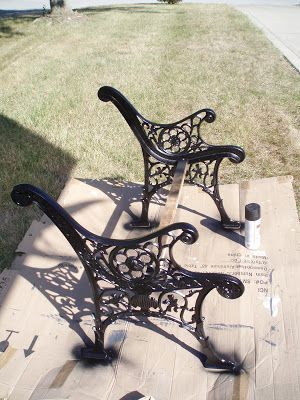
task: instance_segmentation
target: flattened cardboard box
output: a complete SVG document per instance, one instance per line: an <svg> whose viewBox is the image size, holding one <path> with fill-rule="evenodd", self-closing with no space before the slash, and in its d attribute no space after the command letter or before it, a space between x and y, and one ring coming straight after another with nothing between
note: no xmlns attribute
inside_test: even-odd
<svg viewBox="0 0 300 400"><path fill-rule="evenodd" d="M225 205L231 217L243 220L244 205L250 202L259 202L262 208L262 245L259 251L248 251L243 244L243 232L225 232L219 227L217 210L209 197L197 188L185 186L177 214L177 220L193 223L199 231L199 241L192 246L178 247L176 257L183 266L193 271L227 273L239 277L245 285L245 292L240 299L226 300L213 291L204 303L205 329L214 347L218 352L243 363L243 373L239 376L206 372L197 356L202 349L191 334L173 324L153 318L149 324L118 321L107 330L105 346L113 346L119 355L111 364L93 366L77 359L78 350L83 342L93 338L91 313L92 307L87 279L75 253L58 230L46 217L34 222L17 249L18 255L11 269L3 272L0 278L0 398L17 400L58 399L133 399L151 394L156 400L181 399L235 400L240 399L300 399L300 352L299 348L300 292L297 285L300 280L300 243L299 224L290 177L279 177L246 182L240 185L229 185L222 187ZM134 212L138 214L141 185L126 182L118 185L112 181L82 181L71 179L58 200L78 221L93 232L117 238L126 238L129 234L125 227ZM152 217L157 218L159 208L158 204L152 204Z"/></svg>

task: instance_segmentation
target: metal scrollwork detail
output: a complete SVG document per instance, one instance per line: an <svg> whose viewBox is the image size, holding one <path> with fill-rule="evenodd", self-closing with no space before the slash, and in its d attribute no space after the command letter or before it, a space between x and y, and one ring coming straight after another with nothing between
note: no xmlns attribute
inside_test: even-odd
<svg viewBox="0 0 300 400"><path fill-rule="evenodd" d="M172 311L176 313L186 306L186 302L184 296L176 292L163 292L160 297L159 300L159 304L162 311L162 312L166 313L168 312L172 312Z"/></svg>
<svg viewBox="0 0 300 400"><path fill-rule="evenodd" d="M118 313L122 311L127 311L129 304L129 299L127 294L123 291L114 288L112 289L105 289L100 292L98 299L98 305L101 317L111 317Z"/></svg>
<svg viewBox="0 0 300 400"><path fill-rule="evenodd" d="M234 299L238 298L242 295L243 291L243 288L234 281L230 279L224 279L222 283L223 284L218 285L217 288L218 293L223 297L229 299Z"/></svg>
<svg viewBox="0 0 300 400"><path fill-rule="evenodd" d="M190 164L189 168L187 172L186 179L185 181L188 183L194 184L200 187L204 190L212 194L215 186L217 182L216 177L215 168L216 160L206 160L206 161Z"/></svg>
<svg viewBox="0 0 300 400"><path fill-rule="evenodd" d="M159 188L167 185L171 183L172 181L172 177L175 169L174 165L169 165L159 162L153 158L148 156L147 161L147 168L148 182L151 187Z"/></svg>
<svg viewBox="0 0 300 400"><path fill-rule="evenodd" d="M142 308L140 309L143 310L149 310L150 308L154 308L154 309L158 308L158 303L156 299L147 295L137 294L132 297L130 301L131 306L135 308L138 307Z"/></svg>
<svg viewBox="0 0 300 400"><path fill-rule="evenodd" d="M214 118L212 110L201 110L198 114L190 117L181 122L168 125L164 125L156 124L146 120L141 116L138 117L141 125L146 135L155 147L167 154L171 154L175 155L193 153L199 151L207 150L210 146L201 138L200 131L200 127L204 119L208 123L213 122Z"/></svg>
<svg viewBox="0 0 300 400"><path fill-rule="evenodd" d="M110 265L112 272L118 275L122 279L129 281L133 280L136 281L148 281L155 278L159 271L159 263L154 253L147 249L147 247L137 247L133 249L123 248L117 247L111 251L109 259Z"/></svg>
<svg viewBox="0 0 300 400"><path fill-rule="evenodd" d="M163 150L167 153L175 154L188 151L190 147L191 142L191 138L188 132L182 127L175 127L170 129L162 129L158 137L158 147Z"/></svg>

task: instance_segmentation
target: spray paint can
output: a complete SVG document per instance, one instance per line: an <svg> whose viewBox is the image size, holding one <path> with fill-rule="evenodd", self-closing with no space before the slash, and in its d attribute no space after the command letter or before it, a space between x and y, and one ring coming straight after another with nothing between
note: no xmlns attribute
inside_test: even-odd
<svg viewBox="0 0 300 400"><path fill-rule="evenodd" d="M260 233L261 219L261 214L260 205L256 203L250 203L245 206L245 245L248 249L253 250L259 249L261 237Z"/></svg>

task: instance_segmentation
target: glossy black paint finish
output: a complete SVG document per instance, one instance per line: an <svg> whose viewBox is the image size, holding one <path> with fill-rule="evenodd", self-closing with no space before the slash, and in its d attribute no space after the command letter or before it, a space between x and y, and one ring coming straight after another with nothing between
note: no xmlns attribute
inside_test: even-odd
<svg viewBox="0 0 300 400"><path fill-rule="evenodd" d="M40 189L28 184L22 184L14 187L11 196L14 202L20 206L28 206L34 203L46 214L61 231L75 251L83 265L89 279L95 311L94 318L95 343L93 348L85 348L82 352L82 357L108 360L109 356L104 347L104 337L106 329L109 325L118 319L133 317L156 317L173 321L190 332L203 346L203 356L201 360L205 368L235 371L239 368L236 363L223 359L216 354L210 345L203 328L202 304L209 292L216 289L221 296L230 299L239 298L243 293L244 287L241 281L233 276L222 274L192 272L182 267L176 262L173 250L178 242L182 242L187 245L191 245L198 240L198 232L193 226L187 223L176 223L140 238L136 239L122 240L111 239L96 235L87 230L78 223L53 199ZM109 282L110 288L104 287L103 282Z"/></svg>
<svg viewBox="0 0 300 400"><path fill-rule="evenodd" d="M185 179L186 183L197 185L213 199L219 211L223 227L227 229L240 229L240 222L231 220L224 207L219 191L218 171L222 160L227 158L234 163L241 163L245 157L244 149L234 145L216 146L208 144L203 140L200 134L200 129L203 122L212 123L217 116L212 109L202 109L183 119L170 124L160 124L152 122L143 117L121 93L112 87L104 86L99 89L98 94L99 99L105 102L111 101L119 110L140 143L144 159L144 193L142 201L142 211L140 219L132 224L137 227L149 227L148 211L151 199L156 192L161 188L171 184L177 162L182 159L188 160L189 164Z"/></svg>

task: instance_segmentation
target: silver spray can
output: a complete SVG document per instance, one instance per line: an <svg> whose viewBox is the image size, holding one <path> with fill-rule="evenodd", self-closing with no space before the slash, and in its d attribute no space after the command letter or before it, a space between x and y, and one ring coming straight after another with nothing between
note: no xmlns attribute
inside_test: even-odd
<svg viewBox="0 0 300 400"><path fill-rule="evenodd" d="M260 205L256 203L250 203L245 206L245 246L249 249L254 250L259 249L260 245L261 237L260 233L261 219L261 214Z"/></svg>

